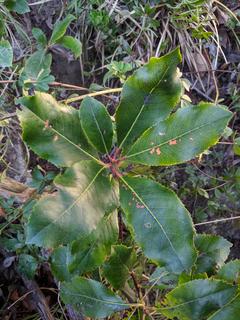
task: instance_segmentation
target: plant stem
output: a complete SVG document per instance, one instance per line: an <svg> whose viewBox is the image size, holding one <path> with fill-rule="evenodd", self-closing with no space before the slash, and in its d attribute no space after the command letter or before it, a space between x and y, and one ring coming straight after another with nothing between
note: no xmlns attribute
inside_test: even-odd
<svg viewBox="0 0 240 320"><path fill-rule="evenodd" d="M142 295L140 287L137 280L134 272L130 272L130 274L133 280L134 285L136 289L138 296L140 300L142 299Z"/></svg>

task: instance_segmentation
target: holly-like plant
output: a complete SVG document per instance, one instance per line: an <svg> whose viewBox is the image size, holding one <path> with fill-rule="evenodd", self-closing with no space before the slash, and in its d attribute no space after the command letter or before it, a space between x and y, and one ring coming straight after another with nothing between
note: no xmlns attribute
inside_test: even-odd
<svg viewBox="0 0 240 320"><path fill-rule="evenodd" d="M227 258L231 244L223 238L216 236L196 234L190 214L173 191L148 177L147 166L171 166L189 161L217 143L232 115L225 107L208 103L179 107L183 89L177 66L181 61L181 52L177 49L160 58L151 58L149 63L140 68L125 82L115 117L111 117L103 104L90 97L83 99L79 110L68 105L60 104L49 94L41 93L21 98L22 110L18 112L23 130L23 138L32 150L41 157L64 169L54 180L57 191L41 198L35 206L26 228L26 243L53 249L51 264L53 273L60 282L61 296L65 304L71 304L90 318L102 318L121 311L121 318L127 317L138 309L150 319L155 314L162 314L169 318L197 320L206 319L237 319L229 316L240 309L235 276L240 265L237 260L234 265L223 264ZM153 299L146 298L148 288L141 288L138 283L142 279L138 269L144 258L148 265L157 267L150 279L150 283L164 289L175 288L167 294L163 302L159 299L156 306ZM224 265L222 275L212 276L218 268ZM231 276L225 269L231 269Z"/></svg>

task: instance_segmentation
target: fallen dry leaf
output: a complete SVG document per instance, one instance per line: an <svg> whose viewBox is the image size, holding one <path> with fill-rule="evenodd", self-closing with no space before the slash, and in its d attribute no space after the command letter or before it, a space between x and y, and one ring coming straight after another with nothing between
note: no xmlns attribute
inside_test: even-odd
<svg viewBox="0 0 240 320"><path fill-rule="evenodd" d="M1 206L0 208L0 217L5 217L6 216L5 212Z"/></svg>
<svg viewBox="0 0 240 320"><path fill-rule="evenodd" d="M6 199L11 198L9 197L14 197L16 202L21 203L23 203L30 199L36 191L36 189L28 187L28 186L13 179L8 177L5 177L1 179L0 184L0 196L1 196Z"/></svg>

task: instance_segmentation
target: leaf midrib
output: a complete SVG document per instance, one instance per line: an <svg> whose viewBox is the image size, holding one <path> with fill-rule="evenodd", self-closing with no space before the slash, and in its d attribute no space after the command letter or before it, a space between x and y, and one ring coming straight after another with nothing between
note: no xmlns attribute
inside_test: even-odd
<svg viewBox="0 0 240 320"><path fill-rule="evenodd" d="M194 132L201 129L206 126L211 125L212 125L216 122L225 118L227 118L227 116L225 116L223 117L218 119L214 121L208 122L202 125L190 130L186 131L186 132L173 137L159 144L153 145L150 147L141 151L137 152L133 154L128 155L131 151L131 149L135 147L133 146L138 143L142 137L141 135L139 138L134 144L125 157L125 159L128 159L132 157L149 151L153 149L154 148L163 146L169 143L170 141L175 140L176 140ZM147 131L152 129L153 127L148 128L143 134L147 133Z"/></svg>
<svg viewBox="0 0 240 320"><path fill-rule="evenodd" d="M51 130L65 140L69 143L73 145L76 148L98 163L102 165L104 164L100 161L100 160L96 158L76 144L70 140L65 136L51 126L46 129L51 131ZM31 112L39 121L45 125L45 121L30 109L24 106L25 107L27 111Z"/></svg>
<svg viewBox="0 0 240 320"><path fill-rule="evenodd" d="M95 301L99 303L102 303L112 305L121 306L125 306L129 307L130 305L126 303L120 303L119 301L119 303L112 301L99 299L92 297L81 294L75 293L77 294L75 294L68 290L68 295L78 297L82 297L89 300Z"/></svg>
<svg viewBox="0 0 240 320"><path fill-rule="evenodd" d="M126 140L130 134L132 130L137 122L146 104L145 105L145 101L139 111L139 112L129 129L121 143L119 147L121 149L123 146ZM149 97L159 85L163 79L169 69L169 67L167 67L162 76L157 83L150 91L146 97L145 96L144 100L149 98Z"/></svg>
<svg viewBox="0 0 240 320"><path fill-rule="evenodd" d="M92 252L97 246L96 247L97 241L97 239L95 239L93 243L89 245L91 246L89 247L82 251L82 252L87 251L85 255L82 258L80 263L79 261L79 269L83 264L83 268L86 264L86 262L85 262L88 258L89 255L93 253ZM76 260L78 260L78 254L76 254ZM91 268L91 270L93 266L94 267L93 265ZM83 269L85 269L84 267ZM83 273L82 271L81 273Z"/></svg>
<svg viewBox="0 0 240 320"><path fill-rule="evenodd" d="M165 236L171 247L176 256L184 270L186 270L186 268L180 258L169 237L168 236L164 228L160 222L151 210L146 204L142 198L138 194L135 189L132 188L126 181L122 176L121 179L126 186L134 193L135 193L137 197L145 207L150 214L154 220L159 226Z"/></svg>
<svg viewBox="0 0 240 320"><path fill-rule="evenodd" d="M86 192L88 192L91 187L96 180L97 178L100 174L105 168L104 167L100 169L88 185L80 194L70 206L62 212L62 214L57 217L57 218L52 221L46 226L39 231L35 236L31 238L31 241L37 237L51 225L54 224L65 215L65 213L69 212L78 202Z"/></svg>
<svg viewBox="0 0 240 320"><path fill-rule="evenodd" d="M106 152L107 154L108 152L107 148L104 137L98 122L97 120L91 104L90 105L90 109L95 122L98 130L100 134L103 145Z"/></svg>
<svg viewBox="0 0 240 320"><path fill-rule="evenodd" d="M215 312L213 312L215 313L211 315L210 318L206 319L209 320L214 319L214 317L218 315L220 313L222 312L220 311L224 311L224 308L228 308L226 307L231 306L232 303L236 303L235 302L238 298L239 300L240 294L237 294L236 296L222 307Z"/></svg>
<svg viewBox="0 0 240 320"><path fill-rule="evenodd" d="M159 308L161 309L159 310L166 310L175 309L183 306L203 299L207 299L209 296L216 295L223 292L228 291L235 287L236 287L238 286L234 286L227 288L223 290L219 290L219 291L213 293L209 293L205 295L198 298L187 301L184 303L180 304L170 307ZM225 303L227 304L230 302ZM224 304L223 307L225 306Z"/></svg>

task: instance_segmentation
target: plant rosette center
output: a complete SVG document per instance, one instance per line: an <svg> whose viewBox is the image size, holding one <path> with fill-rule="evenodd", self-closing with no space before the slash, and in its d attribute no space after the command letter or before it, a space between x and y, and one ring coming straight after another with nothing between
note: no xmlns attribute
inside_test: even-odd
<svg viewBox="0 0 240 320"><path fill-rule="evenodd" d="M108 154L107 154L102 157L103 164L104 162L106 169L107 167L113 177L117 179L123 176L123 174L121 170L120 169L125 159L125 157L123 156L121 156L121 149L117 147L114 147L112 151Z"/></svg>

